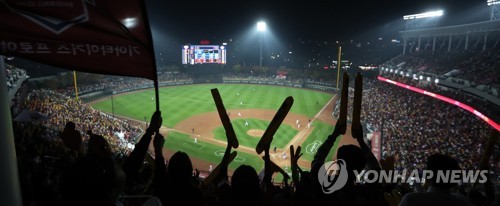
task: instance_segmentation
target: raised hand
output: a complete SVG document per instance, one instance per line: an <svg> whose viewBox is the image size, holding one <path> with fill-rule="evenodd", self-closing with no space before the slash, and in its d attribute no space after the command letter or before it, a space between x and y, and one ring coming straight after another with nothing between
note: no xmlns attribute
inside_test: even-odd
<svg viewBox="0 0 500 206"><path fill-rule="evenodd" d="M390 156L389 156L384 159L380 160L380 164L383 170L394 170L395 157L392 155Z"/></svg>
<svg viewBox="0 0 500 206"><path fill-rule="evenodd" d="M302 153L301 152L301 146L298 146L296 151L293 145L290 145L290 151L291 156L290 158L291 162L292 178L293 182L294 180L294 184L297 184L299 181L299 171L300 169L298 165L298 159L304 154Z"/></svg>
<svg viewBox="0 0 500 206"><path fill-rule="evenodd" d="M336 125L335 126L334 130L330 136L327 138L331 138L335 139L339 137L340 135L345 134L346 128L347 126L345 122L337 121Z"/></svg>
<svg viewBox="0 0 500 206"><path fill-rule="evenodd" d="M157 155L161 155L162 153L163 146L165 141L164 137L158 132L155 136L153 141L153 145L155 150L155 154Z"/></svg>
<svg viewBox="0 0 500 206"><path fill-rule="evenodd" d="M356 126L353 124L352 126L351 124L351 129L352 137L357 140L357 141L361 148L362 147L367 146L365 142L364 143L363 134L363 129L361 125L360 124Z"/></svg>
<svg viewBox="0 0 500 206"><path fill-rule="evenodd" d="M155 111L152 116L151 119L149 127L147 128L147 132L149 132L149 134L157 133L159 130L162 124L162 122L161 111Z"/></svg>

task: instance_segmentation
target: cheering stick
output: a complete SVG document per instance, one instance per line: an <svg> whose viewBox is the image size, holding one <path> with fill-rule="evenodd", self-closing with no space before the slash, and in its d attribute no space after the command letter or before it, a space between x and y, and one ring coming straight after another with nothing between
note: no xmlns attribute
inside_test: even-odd
<svg viewBox="0 0 500 206"><path fill-rule="evenodd" d="M261 154L264 150L268 150L269 148L274 135L285 118L292 106L294 101L293 97L289 96L285 100L273 118L256 147L256 153Z"/></svg>
<svg viewBox="0 0 500 206"><path fill-rule="evenodd" d="M361 73L358 72L355 78L355 89L354 93L353 112L352 125L350 125L354 128L361 128L360 118L361 112L362 91L362 77Z"/></svg>
<svg viewBox="0 0 500 206"><path fill-rule="evenodd" d="M339 120L338 118L339 124L337 125L346 125L347 123L347 114L348 108L347 110L348 104L348 95L349 79L349 75L346 73L344 73L343 76L342 88L341 92L340 111L339 116ZM345 134L346 130L345 126L340 132L340 134Z"/></svg>
<svg viewBox="0 0 500 206"><path fill-rule="evenodd" d="M273 161L269 161L270 163L270 165L272 173L277 172L281 173L284 179L290 179L290 176L280 167L275 163ZM263 158L264 160L264 157Z"/></svg>
<svg viewBox="0 0 500 206"><path fill-rule="evenodd" d="M211 92L219 114L221 120L227 135L228 143L230 143L234 149L239 148L239 143L237 139L232 125L228 116L218 89L214 88L216 89L211 89Z"/></svg>

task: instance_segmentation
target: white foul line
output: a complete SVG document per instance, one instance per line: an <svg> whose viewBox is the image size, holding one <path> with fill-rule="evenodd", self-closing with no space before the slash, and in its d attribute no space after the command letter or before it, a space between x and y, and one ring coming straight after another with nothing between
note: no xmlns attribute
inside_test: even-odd
<svg viewBox="0 0 500 206"><path fill-rule="evenodd" d="M283 155L286 151L286 147L287 148L291 145L292 145L299 139L301 139L306 132L306 131L310 129L311 128L306 128L306 129L301 131L292 141L291 143L287 144L288 145L284 148L284 152L282 153ZM337 95L336 93L327 103L315 116L311 121L312 122L314 121L333 100Z"/></svg>

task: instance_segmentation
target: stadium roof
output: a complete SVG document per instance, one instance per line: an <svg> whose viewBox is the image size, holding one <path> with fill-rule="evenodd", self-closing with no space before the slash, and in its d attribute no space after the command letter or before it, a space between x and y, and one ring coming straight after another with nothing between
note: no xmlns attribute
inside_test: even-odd
<svg viewBox="0 0 500 206"><path fill-rule="evenodd" d="M489 32L500 33L500 20L492 20L494 21L489 21L467 24L451 26L442 27L425 29L412 30L400 31L401 36L404 40L406 38L419 37L445 36L454 35L458 35L474 33L482 33Z"/></svg>

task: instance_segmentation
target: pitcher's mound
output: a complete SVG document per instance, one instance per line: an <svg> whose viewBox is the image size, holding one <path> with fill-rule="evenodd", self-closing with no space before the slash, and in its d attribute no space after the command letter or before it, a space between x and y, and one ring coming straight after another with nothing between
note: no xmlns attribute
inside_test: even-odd
<svg viewBox="0 0 500 206"><path fill-rule="evenodd" d="M263 135L265 131L264 130L256 129L250 129L252 130L248 130L247 133L249 135L255 137L262 137L262 135Z"/></svg>

